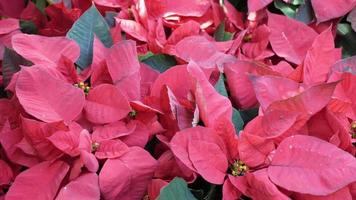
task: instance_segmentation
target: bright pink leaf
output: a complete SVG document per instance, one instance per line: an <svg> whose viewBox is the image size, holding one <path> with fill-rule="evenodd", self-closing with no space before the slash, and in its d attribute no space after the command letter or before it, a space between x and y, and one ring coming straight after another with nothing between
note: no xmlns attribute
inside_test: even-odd
<svg viewBox="0 0 356 200"><path fill-rule="evenodd" d="M356 181L356 176L355 172L356 168L356 160L352 155L344 151L329 143L314 137L302 135L295 135L287 138L279 145L273 158L271 164L268 168L268 174L270 179L276 184L288 190L307 194L318 195L327 195L333 193L351 183Z"/></svg>
<svg viewBox="0 0 356 200"><path fill-rule="evenodd" d="M14 182L6 195L6 200L31 199L45 200L54 199L55 195L56 195L62 181L69 169L69 165L62 161L57 161L53 162L47 161L34 166L19 174L16 178Z"/></svg>
<svg viewBox="0 0 356 200"><path fill-rule="evenodd" d="M42 66L33 66L29 68L23 68L20 72L16 84L16 95L18 98L20 103L29 114L45 122L52 122L64 120L68 122L74 120L80 113L84 107L85 97L84 92L68 83L53 76L49 68Z"/></svg>

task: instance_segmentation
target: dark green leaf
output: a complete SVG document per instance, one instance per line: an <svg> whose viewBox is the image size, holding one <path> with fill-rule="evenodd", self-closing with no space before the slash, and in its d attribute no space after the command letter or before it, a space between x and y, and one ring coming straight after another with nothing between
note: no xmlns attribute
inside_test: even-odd
<svg viewBox="0 0 356 200"><path fill-rule="evenodd" d="M217 41L227 41L232 39L233 34L225 31L225 22L223 22L225 21L221 22L219 26L217 28L214 34L214 39Z"/></svg>
<svg viewBox="0 0 356 200"><path fill-rule="evenodd" d="M298 6L297 8L297 6L285 3L283 0L275 0L274 3L275 7L282 11L285 15L291 18L294 18L296 14Z"/></svg>
<svg viewBox="0 0 356 200"><path fill-rule="evenodd" d="M356 47L355 49L356 43L356 34L352 29L350 25L346 23L339 23L337 27L337 36L335 42L337 47L342 47L342 52L344 59L345 57L349 57L355 55L356 55Z"/></svg>
<svg viewBox="0 0 356 200"><path fill-rule="evenodd" d="M311 0L305 0L305 3L299 6L295 15L295 19L302 22L306 24L308 24L312 22L314 18L314 12L311 4Z"/></svg>
<svg viewBox="0 0 356 200"><path fill-rule="evenodd" d="M33 65L32 64L32 63L24 58L13 50L6 47L5 46L4 56L3 54L2 70L4 86L6 87L10 82L13 75L14 74L19 71L21 70L20 65L27 66Z"/></svg>
<svg viewBox="0 0 356 200"><path fill-rule="evenodd" d="M111 47L113 43L110 32L109 31L109 27L105 20L95 6L96 5L92 5L92 7L85 12L74 24L67 34L67 37L75 41L79 44L80 48L80 56L76 63L78 64L81 69L85 69L87 67L92 63L93 51L93 47L94 33L106 47Z"/></svg>
<svg viewBox="0 0 356 200"><path fill-rule="evenodd" d="M233 108L233 112L232 121L234 125L237 135L241 129L242 130L244 126L244 122L241 116L239 111L237 109ZM226 97L228 97L228 95L225 84L225 79L223 74L220 74L219 79L215 86L216 91L220 94Z"/></svg>
<svg viewBox="0 0 356 200"><path fill-rule="evenodd" d="M115 25L115 17L116 17L118 13L117 12L107 11L105 14L105 19L107 23L110 27L114 27Z"/></svg>
<svg viewBox="0 0 356 200"><path fill-rule="evenodd" d="M256 117L258 114L258 110L260 109L256 108L252 108L254 109L244 110L240 110L239 113L241 117L243 120L244 124L246 124Z"/></svg>
<svg viewBox="0 0 356 200"><path fill-rule="evenodd" d="M223 74L221 72L219 78L219 79L215 86L216 91L220 94L226 97L228 97L228 95L225 84L225 79Z"/></svg>
<svg viewBox="0 0 356 200"><path fill-rule="evenodd" d="M237 109L233 108L233 112L232 121L234 125L236 133L237 134L239 134L240 131L243 130L244 124L244 120L242 118L240 113Z"/></svg>
<svg viewBox="0 0 356 200"><path fill-rule="evenodd" d="M150 56L149 57L141 61L144 63L148 65L154 69L157 70L162 73L171 67L176 65L177 64L175 58L172 56L167 55L163 54L158 54Z"/></svg>
<svg viewBox="0 0 356 200"><path fill-rule="evenodd" d="M245 14L248 10L248 8L247 1L249 0L228 0L239 12L245 12ZM227 0L223 0L226 1L227 1Z"/></svg>
<svg viewBox="0 0 356 200"><path fill-rule="evenodd" d="M29 34L36 34L38 31L36 26L32 21L24 20L20 20L20 26L21 32Z"/></svg>
<svg viewBox="0 0 356 200"><path fill-rule="evenodd" d="M166 186L162 189L161 189L159 197L156 199L161 200L196 200L196 199L189 190L189 189L186 182L181 178L176 177Z"/></svg>

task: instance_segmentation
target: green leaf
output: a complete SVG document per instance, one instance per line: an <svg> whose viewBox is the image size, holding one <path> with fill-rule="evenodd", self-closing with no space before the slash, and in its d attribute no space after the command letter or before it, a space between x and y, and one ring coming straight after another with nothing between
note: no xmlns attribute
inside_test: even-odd
<svg viewBox="0 0 356 200"><path fill-rule="evenodd" d="M38 31L36 26L32 21L26 20L20 20L20 26L21 32L29 34L37 34Z"/></svg>
<svg viewBox="0 0 356 200"><path fill-rule="evenodd" d="M295 14L295 19L302 22L306 24L308 24L312 22L314 18L314 12L311 4L311 0L305 0L304 4L300 5Z"/></svg>
<svg viewBox="0 0 356 200"><path fill-rule="evenodd" d="M285 15L291 18L294 18L296 14L297 10L298 7L294 5L288 4L281 0L275 0L274 3L275 7L282 11L284 15Z"/></svg>
<svg viewBox="0 0 356 200"><path fill-rule="evenodd" d="M154 69L157 70L162 73L171 67L177 65L175 58L172 56L171 56L164 54L158 54L147 57L147 58L142 60L142 62L148 65Z"/></svg>
<svg viewBox="0 0 356 200"><path fill-rule="evenodd" d="M237 134L239 134L240 131L243 130L244 124L244 122L239 111L237 109L233 108L233 112L232 121L234 125L236 133Z"/></svg>
<svg viewBox="0 0 356 200"><path fill-rule="evenodd" d="M47 6L47 0L32 0L35 4L36 7L44 14L45 14L45 9Z"/></svg>
<svg viewBox="0 0 356 200"><path fill-rule="evenodd" d="M93 53L93 49L94 33L107 48L111 47L113 43L110 32L109 31L109 27L105 20L95 6L96 5L92 5L74 24L67 34L67 37L77 42L80 47L80 56L76 63L77 63L82 70L88 67L92 63Z"/></svg>
<svg viewBox="0 0 356 200"><path fill-rule="evenodd" d="M345 23L339 23L337 27L337 34L335 42L337 47L342 47L342 52L344 59L345 57L349 57L355 55L356 55L356 47L355 49L356 43L356 34L352 29L352 28L349 24Z"/></svg>
<svg viewBox="0 0 356 200"><path fill-rule="evenodd" d="M216 91L220 94L226 97L228 97L228 95L225 84L225 79L224 74L220 73L219 79L215 86Z"/></svg>
<svg viewBox="0 0 356 200"><path fill-rule="evenodd" d="M111 11L107 11L105 14L105 19L107 23L110 27L114 27L115 25L115 17L116 17L118 13L116 12Z"/></svg>
<svg viewBox="0 0 356 200"><path fill-rule="evenodd" d="M145 54L143 55L138 55L138 58L140 62L141 62L146 59L147 59L152 56L155 55L150 51Z"/></svg>
<svg viewBox="0 0 356 200"><path fill-rule="evenodd" d="M254 108L246 110L241 110L239 111L240 115L243 120L244 124L246 124L256 117L258 115L259 109L260 108Z"/></svg>
<svg viewBox="0 0 356 200"><path fill-rule="evenodd" d="M233 108L232 122L233 122L237 135L241 129L242 130L244 126L244 122L241 116L239 111L237 109ZM220 94L226 97L228 97L228 93L226 89L225 82L225 78L223 74L221 73L219 77L219 79L215 86L216 91Z"/></svg>
<svg viewBox="0 0 356 200"><path fill-rule="evenodd" d="M227 41L232 39L233 35L234 34L225 31L225 22L223 22L225 21L221 22L219 26L217 28L214 34L214 39L217 41Z"/></svg>
<svg viewBox="0 0 356 200"><path fill-rule="evenodd" d="M20 65L27 66L33 65L32 64L32 63L24 58L13 50L6 47L5 47L2 64L2 70L4 86L6 87L10 82L13 75L14 74L19 71L21 70Z"/></svg>
<svg viewBox="0 0 356 200"><path fill-rule="evenodd" d="M161 189L159 197L158 196L157 200L196 200L196 199L189 190L189 189L186 182L181 178L176 177L166 186L162 189Z"/></svg>
<svg viewBox="0 0 356 200"><path fill-rule="evenodd" d="M295 5L301 5L305 3L305 1L303 0L291 0L290 3L290 4Z"/></svg>

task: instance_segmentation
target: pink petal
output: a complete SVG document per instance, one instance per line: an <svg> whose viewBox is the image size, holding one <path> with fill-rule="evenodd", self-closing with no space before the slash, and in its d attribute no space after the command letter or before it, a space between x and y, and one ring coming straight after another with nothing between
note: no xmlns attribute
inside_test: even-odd
<svg viewBox="0 0 356 200"><path fill-rule="evenodd" d="M64 37L48 37L36 35L18 34L12 38L12 44L15 51L21 55L35 64L57 64L62 54L74 63L79 57L80 52L80 48L75 42L68 39Z"/></svg>
<svg viewBox="0 0 356 200"><path fill-rule="evenodd" d="M185 65L178 65L180 66L175 66L169 69L163 73L159 75L155 82L153 84L151 90L151 96L158 97L160 97L162 86L166 85L172 90L177 98L179 98L186 99L191 87L189 82L186 81L190 79L190 76L187 70L187 66Z"/></svg>
<svg viewBox="0 0 356 200"><path fill-rule="evenodd" d="M140 65L137 58L136 43L132 41L128 40L126 41L122 41L118 43L111 47L110 52L106 60L109 73L110 74L115 85L123 92L127 95L130 100L136 100L140 98Z"/></svg>
<svg viewBox="0 0 356 200"><path fill-rule="evenodd" d="M271 31L269 39L272 47L274 51L277 55L286 59L287 60L296 64L300 64L304 58L308 50L311 46L314 40L317 35L314 30L303 23L295 20L290 19L286 16L274 14L268 14L268 25ZM305 35L301 39L300 35Z"/></svg>
<svg viewBox="0 0 356 200"><path fill-rule="evenodd" d="M120 157L115 159L108 159L105 163L99 175L99 182L101 193L103 198L109 200L114 200L118 199L127 200L142 199L146 192L148 185L152 178L157 163L155 159L152 158L150 154L141 148L137 147L132 147L129 151Z"/></svg>
<svg viewBox="0 0 356 200"><path fill-rule="evenodd" d="M147 8L147 12L154 16L155 17L167 17L172 15L187 16L201 17L208 9L210 6L210 2L207 0L195 0L189 1L191 0L170 1L148 0L145 3ZM189 7L185 6L189 4Z"/></svg>
<svg viewBox="0 0 356 200"><path fill-rule="evenodd" d="M68 165L62 161L57 161L53 163L48 161L46 161L32 167L19 174L16 178L14 182L6 195L6 200L31 199L45 200L54 199L55 195L56 195L62 181L69 169Z"/></svg>
<svg viewBox="0 0 356 200"><path fill-rule="evenodd" d="M261 106L263 110L267 109L268 106L275 101L286 99L286 98L296 96L299 92L299 83L296 82L290 79L274 76L270 76L266 75L268 76L250 76L250 79L252 83L256 96L257 99Z"/></svg>
<svg viewBox="0 0 356 200"><path fill-rule="evenodd" d="M335 49L334 44L334 38L330 27L325 31L315 38L315 40L312 46L308 51L306 55L305 59L303 63L303 75L304 83L309 84L313 84L325 82L326 80L332 65L337 61L341 59L341 54L339 49Z"/></svg>
<svg viewBox="0 0 356 200"><path fill-rule="evenodd" d="M229 99L219 94L215 89L210 83L201 69L194 63L190 63L188 66L188 70L190 74L196 81L195 90L195 94L196 102L199 108L200 116L206 127L213 127L219 117L224 117L227 119L231 119L232 115L231 103Z"/></svg>
<svg viewBox="0 0 356 200"><path fill-rule="evenodd" d="M136 124L132 123L131 123L127 125L123 122L120 121L102 126L94 127L94 131L92 134L92 140L98 142L102 142L100 141L115 139L123 136L130 135L136 128Z"/></svg>
<svg viewBox="0 0 356 200"><path fill-rule="evenodd" d="M265 7L273 1L274 0L249 0L248 2L248 6L249 12L257 11Z"/></svg>
<svg viewBox="0 0 356 200"><path fill-rule="evenodd" d="M58 196L57 194L56 200L69 200L76 199L95 200L100 199L100 190L99 186L98 175L94 173L87 173L89 174L84 174L80 176L74 180L70 182L60 190Z"/></svg>
<svg viewBox="0 0 356 200"><path fill-rule="evenodd" d="M300 135L296 135L286 139L279 145L273 158L271 164L268 168L268 174L270 179L276 184L288 190L306 194L319 195L327 195L333 193L351 183L356 181L356 174L354 173L356 169L356 161L353 156L329 143L314 137Z"/></svg>
<svg viewBox="0 0 356 200"><path fill-rule="evenodd" d="M356 4L356 0L340 0L336 2L332 0L327 0L321 1L315 0L311 0L312 5L315 15L317 19L318 23L330 20L331 19L340 17L344 15L350 11L354 8Z"/></svg>
<svg viewBox="0 0 356 200"><path fill-rule="evenodd" d="M14 177L14 176L13 172L11 168L5 161L1 160L0 161L0 188L2 185L6 185L10 183Z"/></svg>
<svg viewBox="0 0 356 200"><path fill-rule="evenodd" d="M95 156L99 159L104 159L109 158L111 159L119 157L124 154L129 150L128 146L126 144L119 140L106 140L108 141L103 141L99 143L99 147L97 151L95 152Z"/></svg>
<svg viewBox="0 0 356 200"><path fill-rule="evenodd" d="M265 138L254 135L247 132L243 132L240 137L238 149L239 151L239 156L240 158L247 166L252 167L256 167L260 165L263 165L267 159L268 156L275 148L273 141L265 139Z"/></svg>
<svg viewBox="0 0 356 200"><path fill-rule="evenodd" d="M129 20L123 19L115 18L117 23L120 25L121 29L129 35L140 41L147 42L147 32L144 27L140 24L133 20Z"/></svg>
<svg viewBox="0 0 356 200"><path fill-rule="evenodd" d="M221 65L226 62L230 62L236 59L230 55L227 55L221 52L220 53L214 43L208 40L203 36L190 36L186 37L177 43L175 47L175 51L174 55L182 59L187 62L194 61L199 65L203 67L215 67L215 65Z"/></svg>
<svg viewBox="0 0 356 200"><path fill-rule="evenodd" d="M54 122L63 120L67 122L74 120L80 113L84 107L85 97L84 92L68 83L65 82L53 76L49 68L42 66L33 66L29 68L23 68L20 72L16 84L16 95L18 98L20 103L29 114L45 122Z"/></svg>
<svg viewBox="0 0 356 200"><path fill-rule="evenodd" d="M294 198L297 200L342 200L352 200L353 198L348 187L345 187L329 195L325 196L318 196L306 194L297 193L299 194L294 195Z"/></svg>
<svg viewBox="0 0 356 200"><path fill-rule="evenodd" d="M84 109L85 110L85 114L88 120L94 123L109 123L117 121L127 116L127 115L131 110L128 100L126 98L115 86L107 84L103 84L93 88L89 93L87 97L87 102Z"/></svg>
<svg viewBox="0 0 356 200"><path fill-rule="evenodd" d="M19 20L10 18L6 19L4 19L0 20L0 35L5 34L7 34L13 31L18 30L20 29L19 22Z"/></svg>

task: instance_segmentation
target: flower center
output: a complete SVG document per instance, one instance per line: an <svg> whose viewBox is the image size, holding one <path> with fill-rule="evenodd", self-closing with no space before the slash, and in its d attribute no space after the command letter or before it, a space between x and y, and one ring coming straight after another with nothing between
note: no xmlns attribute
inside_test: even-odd
<svg viewBox="0 0 356 200"><path fill-rule="evenodd" d="M249 169L247 165L243 162L240 160L235 161L230 167L232 176L233 175L234 176L241 176L245 175L245 174Z"/></svg>
<svg viewBox="0 0 356 200"><path fill-rule="evenodd" d="M78 82L80 83L74 84L74 86L83 90L85 94L88 94L90 90L90 88L87 83L82 82Z"/></svg>
<svg viewBox="0 0 356 200"><path fill-rule="evenodd" d="M352 138L355 139L356 139L356 121L353 121L351 124L351 130Z"/></svg>
<svg viewBox="0 0 356 200"><path fill-rule="evenodd" d="M92 152L96 152L100 146L100 143L97 142L93 142L91 146L91 150Z"/></svg>

